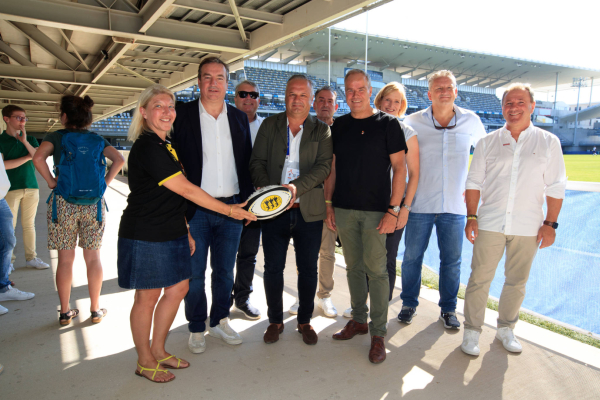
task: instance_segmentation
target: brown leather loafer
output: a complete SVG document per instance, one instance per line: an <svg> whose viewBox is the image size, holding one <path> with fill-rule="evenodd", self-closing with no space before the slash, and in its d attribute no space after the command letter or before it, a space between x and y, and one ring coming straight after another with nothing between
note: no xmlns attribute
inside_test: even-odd
<svg viewBox="0 0 600 400"><path fill-rule="evenodd" d="M302 334L303 340L307 345L314 345L317 343L318 339L317 333L314 330L311 325L307 323L308 324L298 324L297 326L298 332Z"/></svg>
<svg viewBox="0 0 600 400"><path fill-rule="evenodd" d="M371 341L371 346L369 354L369 360L371 363L378 364L383 362L386 358L386 353L384 341L384 338L380 336L372 336Z"/></svg>
<svg viewBox="0 0 600 400"><path fill-rule="evenodd" d="M333 339L340 340L347 340L352 338L357 335L363 335L368 333L368 323L359 323L351 319L346 325L346 326L332 336Z"/></svg>
<svg viewBox="0 0 600 400"><path fill-rule="evenodd" d="M279 340L279 336L284 330L284 326L283 324L279 324L271 323L267 329L264 335L264 342L268 344L274 343L278 341ZM282 326L277 326L280 325Z"/></svg>

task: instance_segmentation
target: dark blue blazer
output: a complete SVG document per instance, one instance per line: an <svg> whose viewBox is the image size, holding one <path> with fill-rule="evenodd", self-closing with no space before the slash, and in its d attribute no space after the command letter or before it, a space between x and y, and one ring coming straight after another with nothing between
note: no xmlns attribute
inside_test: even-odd
<svg viewBox="0 0 600 400"><path fill-rule="evenodd" d="M199 99L176 106L177 115L174 125L174 130L172 137L178 156L184 167L189 181L196 185L201 187L203 165L202 136L200 124ZM247 115L233 106L227 105L227 113L232 141L236 172L238 177L241 200L244 201L252 194L254 190L249 171L249 162L252 151L251 135ZM189 221L193 217L198 206L192 202L188 201L188 208L186 216Z"/></svg>

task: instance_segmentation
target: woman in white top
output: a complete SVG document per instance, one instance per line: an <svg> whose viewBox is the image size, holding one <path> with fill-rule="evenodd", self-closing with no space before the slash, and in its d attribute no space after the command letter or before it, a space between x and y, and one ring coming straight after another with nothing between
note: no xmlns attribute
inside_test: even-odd
<svg viewBox="0 0 600 400"><path fill-rule="evenodd" d="M387 253L387 268L389 277L390 291L389 299L391 300L396 278L396 261L399 243L401 239L408 217L413 199L416 192L419 179L419 147L417 137L417 132L399 120L405 139L407 145L406 162L408 174L408 181L404 198L403 198L395 232L387 235L386 245ZM397 82L390 82L379 91L374 101L375 106L377 109L399 118L403 117L408 107L404 86Z"/></svg>

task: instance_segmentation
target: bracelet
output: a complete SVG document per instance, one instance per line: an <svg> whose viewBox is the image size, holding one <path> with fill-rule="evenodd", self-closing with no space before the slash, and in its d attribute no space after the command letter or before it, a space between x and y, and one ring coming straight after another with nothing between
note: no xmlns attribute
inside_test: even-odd
<svg viewBox="0 0 600 400"><path fill-rule="evenodd" d="M467 220L477 220L477 215L467 215Z"/></svg>
<svg viewBox="0 0 600 400"><path fill-rule="evenodd" d="M398 216L394 214L389 211L386 212L391 215L397 219L398 217Z"/></svg>
<svg viewBox="0 0 600 400"><path fill-rule="evenodd" d="M233 211L233 207L234 206L230 205L230 211L228 215L228 217L231 217Z"/></svg>
<svg viewBox="0 0 600 400"><path fill-rule="evenodd" d="M328 204L332 204L332 201L330 200L325 200L325 203Z"/></svg>
<svg viewBox="0 0 600 400"><path fill-rule="evenodd" d="M186 226L189 231L190 225L186 223Z"/></svg>

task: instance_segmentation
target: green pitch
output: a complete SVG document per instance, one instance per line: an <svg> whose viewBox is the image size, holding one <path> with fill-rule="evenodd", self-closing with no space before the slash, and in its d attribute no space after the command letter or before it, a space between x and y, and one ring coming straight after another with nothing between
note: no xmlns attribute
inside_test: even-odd
<svg viewBox="0 0 600 400"><path fill-rule="evenodd" d="M600 155L595 156L589 155L568 155L567 153L564 157L568 179L570 181L600 182Z"/></svg>
<svg viewBox="0 0 600 400"><path fill-rule="evenodd" d="M595 156L589 155L564 155L564 157L567 175L569 181L600 182L600 155ZM472 154L469 161L469 165L472 158Z"/></svg>

